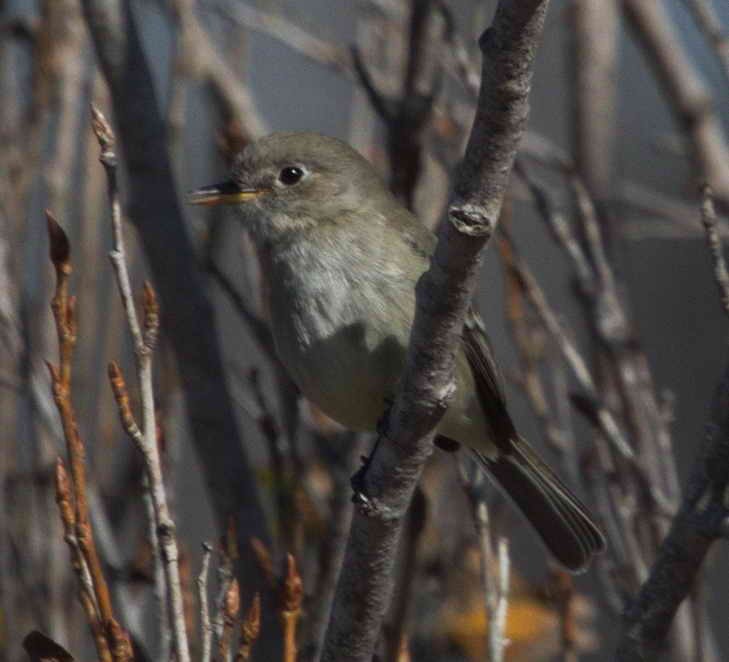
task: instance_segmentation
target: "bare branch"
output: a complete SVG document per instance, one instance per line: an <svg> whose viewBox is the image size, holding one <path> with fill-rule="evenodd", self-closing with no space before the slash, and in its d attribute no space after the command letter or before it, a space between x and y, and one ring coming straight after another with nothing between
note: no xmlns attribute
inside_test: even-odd
<svg viewBox="0 0 729 662"><path fill-rule="evenodd" d="M240 625L240 641L238 651L235 658L235 662L248 662L251 658L252 647L257 638L259 637L261 624L261 603L260 594L256 592L248 612Z"/></svg>
<svg viewBox="0 0 729 662"><path fill-rule="evenodd" d="M664 650L665 639L678 609L693 587L710 547L727 533L723 527L729 516L724 497L729 483L729 367L727 367L715 392L710 419L705 428L705 437L693 466L680 510L674 518L668 534L659 549L649 576L625 614L623 636L617 652L617 660L624 662L640 661L654 658Z"/></svg>
<svg viewBox="0 0 729 662"><path fill-rule="evenodd" d="M179 566L179 555L173 522L168 508L157 441L157 428L152 375L152 351L157 335L159 320L156 299L150 286L145 285L144 304L144 323L140 325L135 308L126 261L120 204L116 173L117 160L114 149L115 141L111 127L98 109L92 107L92 121L101 149L100 161L106 169L113 236L113 248L109 255L113 266L135 350L136 366L142 406L142 427L128 431L144 457L149 485L149 492L153 506L160 556L163 560L174 649L178 662L190 662L190 656L184 617L184 611ZM124 391L120 369L116 366L109 371L112 382L116 379L115 394ZM120 408L123 418L134 423L128 405L125 411Z"/></svg>
<svg viewBox="0 0 729 662"><path fill-rule="evenodd" d="M210 662L212 646L212 628L210 619L208 595L207 591L210 560L212 552L212 546L208 543L203 543L203 552L201 569L197 581L198 594L200 609L200 622L202 646L201 657L201 662Z"/></svg>
<svg viewBox="0 0 729 662"><path fill-rule="evenodd" d="M702 191L701 218L705 233L706 240L710 253L714 270L714 278L719 291L721 304L726 314L729 315L729 276L723 251L722 243L719 237L717 225L718 221L715 209L711 189L707 186L703 186Z"/></svg>
<svg viewBox="0 0 729 662"><path fill-rule="evenodd" d="M417 290L417 306L403 384L385 424L384 438L398 443L385 442L373 456L362 481L364 490L355 514L323 654L323 660L370 660L391 594L393 566L404 518L425 461L432 451L433 432L453 393L453 348L458 340L474 286L482 248L491 236L498 219L507 182L528 113L528 99L533 63L548 3L533 1L508 2L500 2L492 24L479 41L483 53L482 86L474 127L449 210L429 271L421 278Z"/></svg>
<svg viewBox="0 0 729 662"><path fill-rule="evenodd" d="M247 540L252 534L267 540L267 526L244 448L227 385L219 376L224 373L211 302L204 289L175 187L168 151L165 122L158 106L148 62L140 42L136 21L130 5L120 0L83 0L84 13L102 69L110 88L120 144L127 169L129 216L137 229L160 297L163 325L174 352L181 379L193 442L200 460L219 524L223 527L231 515L237 516L237 532L242 536L240 548L249 554ZM250 556L240 564L241 585L254 590L260 577ZM222 77L225 69L210 67L217 77ZM208 329L204 335L197 332L200 328Z"/></svg>
<svg viewBox="0 0 729 662"><path fill-rule="evenodd" d="M303 586L293 554L288 554L286 560L286 574L283 581L283 590L281 598L281 607L280 612L283 629L284 643L283 662L296 662L297 656L297 649L296 638L297 624L301 614L301 608L303 597Z"/></svg>
<svg viewBox="0 0 729 662"><path fill-rule="evenodd" d="M571 126L576 165L590 192L600 203L604 202L610 190L614 161L613 157L616 125L618 36L619 11L618 0L580 0L571 3L570 9L572 24L568 34L569 45L571 52L570 60L573 101Z"/></svg>
<svg viewBox="0 0 729 662"><path fill-rule="evenodd" d="M109 592L98 555L90 522L87 495L86 458L85 447L79 432L75 410L71 398L72 358L77 336L75 308L75 298L69 294L69 280L72 270L69 241L64 231L50 212L46 212L50 247L50 257L56 272L56 289L51 304L57 331L60 360L58 367L48 364L52 382L53 395L62 423L70 466L75 508L73 522L75 538L89 572L93 585L96 615L89 623L97 645L97 651L101 659L107 661L113 658L106 635L108 624L114 620ZM88 599L82 589L81 601L88 616L91 611L90 605L84 602ZM65 508L61 508L65 528L70 524ZM59 472L57 487L62 488L64 472ZM71 494L69 486L65 493ZM67 497L63 503L70 503Z"/></svg>

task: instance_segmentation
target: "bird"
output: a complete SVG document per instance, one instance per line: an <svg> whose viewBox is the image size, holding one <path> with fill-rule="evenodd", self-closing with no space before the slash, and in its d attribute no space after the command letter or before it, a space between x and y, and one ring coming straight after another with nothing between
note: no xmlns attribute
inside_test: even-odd
<svg viewBox="0 0 729 662"><path fill-rule="evenodd" d="M271 328L278 356L305 397L338 423L354 431L374 431L395 395L404 370L409 339L415 312L415 285L428 269L437 237L394 197L369 161L344 141L311 132L277 132L253 141L235 156L230 177L224 182L192 191L187 201L195 205L232 205L257 248L269 283L268 292ZM503 381L481 317L470 308L455 354L455 394L437 428L436 444L448 451L468 447L486 474L499 486L529 521L555 560L574 574L585 570L594 556L606 548L606 539L591 513L519 433L508 411Z"/></svg>

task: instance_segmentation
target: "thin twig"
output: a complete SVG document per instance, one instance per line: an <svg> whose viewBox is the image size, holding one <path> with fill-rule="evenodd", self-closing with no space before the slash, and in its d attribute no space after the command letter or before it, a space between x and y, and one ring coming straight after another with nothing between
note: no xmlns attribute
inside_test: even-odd
<svg viewBox="0 0 729 662"><path fill-rule="evenodd" d="M509 546L507 538L501 537L498 541L498 584L496 592L496 601L491 613L492 619L489 624L489 649L491 662L503 662L505 649L509 642L505 637L508 607L510 576Z"/></svg>
<svg viewBox="0 0 729 662"><path fill-rule="evenodd" d="M233 570L233 560L228 552L227 545L223 545L221 552L221 559L219 563L217 572L218 580L218 590L215 601L215 611L211 620L211 625L213 636L213 647L220 651L220 643L224 633L225 617L225 600L234 579ZM219 662L226 662L222 660Z"/></svg>
<svg viewBox="0 0 729 662"><path fill-rule="evenodd" d="M286 574L284 578L283 591L281 599L281 618L284 634L284 643L283 662L296 662L297 654L296 634L298 621L301 614L301 608L303 597L303 586L301 577L298 571L296 561L293 555L288 554L286 561Z"/></svg>
<svg viewBox="0 0 729 662"><path fill-rule="evenodd" d="M221 662L229 662L232 653L231 649L233 633L240 608L240 592L237 580L234 577L229 584L223 599L223 607L222 611L223 621L222 631L218 640L218 654L217 659Z"/></svg>
<svg viewBox="0 0 729 662"><path fill-rule="evenodd" d="M68 545L71 552L72 567L77 576L79 598L92 634L99 658L103 662L111 660L111 652L105 635L103 626L99 618L93 584L87 564L78 542L75 531L75 525L74 498L71 485L62 459L58 457L56 467L56 499L64 531L64 539Z"/></svg>
<svg viewBox="0 0 729 662"><path fill-rule="evenodd" d="M165 124L159 105L150 64L140 40L138 17L132 6L122 0L82 0L85 20L92 38L100 68L109 87L118 135L125 158L130 217L136 228L162 304L166 336L174 353L184 396L193 445L204 474L218 524L222 527L232 513L237 519L242 551L248 556L247 538L252 534L268 541L268 529L242 435L237 425L233 403L225 380L221 380L223 364L211 302L198 269L187 225L184 219L170 163ZM242 586L255 590L260 577L250 557L238 566ZM238 81L225 62L215 60L209 66L210 76L218 76L222 85L238 86ZM231 104L242 99L231 86L220 92L231 98ZM239 121L253 131L250 117L241 106ZM197 331L203 327L211 331L203 335Z"/></svg>
<svg viewBox="0 0 729 662"><path fill-rule="evenodd" d="M200 573L197 579L198 596L200 608L200 622L202 646L201 657L201 662L210 662L211 658L212 642L212 629L210 618L208 595L207 591L209 572L209 568L212 551L212 546L207 542L203 544L203 553Z"/></svg>
<svg viewBox="0 0 729 662"><path fill-rule="evenodd" d="M723 251L722 243L719 237L717 226L718 221L713 200L712 192L709 186L705 184L702 188L701 220L704 227L706 241L712 260L715 282L719 290L720 300L725 313L729 316L729 276Z"/></svg>
<svg viewBox="0 0 729 662"><path fill-rule="evenodd" d="M502 227L501 236L503 243L501 253L507 267L512 270L524 290L527 298L537 313L542 323L552 337L568 365L595 409L595 423L620 454L627 459L633 457L633 452L625 438L615 418L599 397L597 387L585 360L575 344L565 330L548 302L544 293L526 264L516 255L513 242L508 234Z"/></svg>
<svg viewBox="0 0 729 662"><path fill-rule="evenodd" d="M61 420L66 442L73 486L72 491L75 507L73 523L75 537L91 576L94 592L94 598L102 633L113 619L110 596L96 548L89 517L85 460L85 448L79 432L75 411L71 399L72 359L76 338L75 297L70 296L68 283L72 269L69 243L66 234L50 212L46 212L50 245L50 257L56 272L56 289L51 305L55 321L58 338L60 361L58 366L47 363L51 375L53 395ZM107 642L102 643L94 622L89 622L97 644L97 651L103 660L111 660L112 656ZM88 614L88 604L83 605Z"/></svg>
<svg viewBox="0 0 729 662"><path fill-rule="evenodd" d="M101 148L100 160L106 171L113 233L113 248L109 255L117 281L134 347L142 408L142 428L134 431L135 424L127 403L126 411L119 407L125 427L144 457L154 512L159 551L164 566L173 645L178 662L190 662L190 656L184 617L184 610L179 568L179 555L175 533L175 526L168 509L157 440L157 428L152 376L152 353L156 343L159 324L159 310L155 295L150 285L145 282L144 293L144 323L140 326L133 299L129 274L127 268L116 169L115 139L111 127L101 112L92 106L92 124ZM110 376L114 392L117 396L125 390L120 369L110 367Z"/></svg>
<svg viewBox="0 0 729 662"><path fill-rule="evenodd" d="M235 662L248 662L251 658L253 644L259 636L261 624L261 601L260 594L256 593L253 598L250 608L240 625L240 640L238 650L235 658Z"/></svg>

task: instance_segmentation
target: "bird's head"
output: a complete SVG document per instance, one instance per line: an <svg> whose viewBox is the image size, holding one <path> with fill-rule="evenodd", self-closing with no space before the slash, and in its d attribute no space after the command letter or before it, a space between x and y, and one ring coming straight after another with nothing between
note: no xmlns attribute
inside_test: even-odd
<svg viewBox="0 0 729 662"><path fill-rule="evenodd" d="M189 201L197 205L234 205L247 228L257 240L265 242L323 224L348 222L370 206L390 202L391 196L368 161L347 144L339 140L314 133L275 133L249 144L235 159L230 178L219 184L201 188L190 194Z"/></svg>

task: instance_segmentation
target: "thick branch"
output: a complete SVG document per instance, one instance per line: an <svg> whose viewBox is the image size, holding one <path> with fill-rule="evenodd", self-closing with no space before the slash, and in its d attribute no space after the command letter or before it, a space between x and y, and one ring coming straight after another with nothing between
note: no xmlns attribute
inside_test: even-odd
<svg viewBox="0 0 729 662"><path fill-rule="evenodd" d="M453 393L453 354L475 284L481 253L496 225L514 158L528 116L528 97L535 53L544 22L548 1L505 0L499 3L492 27L485 32L480 43L483 54L482 85L477 112L465 159L457 180L447 222L443 223L430 269L417 285L417 305L403 385L385 424L386 441L375 455L363 480L366 497L362 496L353 521L322 660L370 661L391 593L394 561L404 518L424 464L432 450L433 433Z"/></svg>

